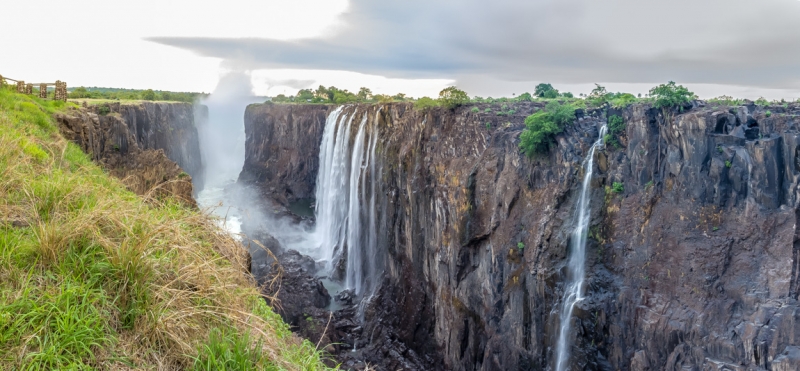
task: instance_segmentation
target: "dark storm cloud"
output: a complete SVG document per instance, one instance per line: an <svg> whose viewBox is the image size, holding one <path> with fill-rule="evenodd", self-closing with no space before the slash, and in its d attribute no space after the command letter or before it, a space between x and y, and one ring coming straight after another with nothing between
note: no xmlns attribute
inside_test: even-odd
<svg viewBox="0 0 800 371"><path fill-rule="evenodd" d="M629 83L674 80L683 82L733 84L778 88L800 88L800 2L793 0L566 0L509 1L446 0L434 2L421 0L387 1L354 0L342 20L344 25L324 38L293 41L280 41L263 39L153 38L149 40L194 51L202 55L228 59L251 68L299 68L344 70L406 78L435 77L454 78L471 75L487 75L497 79L512 81L544 80L567 83L600 81Z"/></svg>

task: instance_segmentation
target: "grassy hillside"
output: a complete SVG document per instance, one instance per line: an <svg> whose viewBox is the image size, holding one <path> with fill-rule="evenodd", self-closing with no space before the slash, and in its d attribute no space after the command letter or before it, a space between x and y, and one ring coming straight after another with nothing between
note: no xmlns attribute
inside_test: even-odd
<svg viewBox="0 0 800 371"><path fill-rule="evenodd" d="M205 216L171 201L143 200L125 189L121 182L108 176L76 146L62 139L50 118L53 112L70 108L71 103L44 101L0 88L0 370L103 369L286 370L322 370L321 355L311 343L299 341L260 297L257 289L243 268L247 260L240 246Z"/></svg>

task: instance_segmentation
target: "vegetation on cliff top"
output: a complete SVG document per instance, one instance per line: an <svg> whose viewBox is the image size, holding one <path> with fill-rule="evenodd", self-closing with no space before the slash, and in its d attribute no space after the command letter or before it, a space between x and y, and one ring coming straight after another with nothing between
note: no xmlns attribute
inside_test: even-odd
<svg viewBox="0 0 800 371"><path fill-rule="evenodd" d="M544 110L535 113L527 117L525 120L526 129L521 133L519 146L526 155L531 156L548 152L551 146L555 144L555 136L563 132L564 128L574 120L576 108L568 104L562 104L556 101L548 103Z"/></svg>
<svg viewBox="0 0 800 371"><path fill-rule="evenodd" d="M204 98L208 95L204 93L159 91L150 89L144 90L88 87L78 87L69 90L68 99L80 99L84 98L93 99L124 100L172 101L191 103L198 99Z"/></svg>
<svg viewBox="0 0 800 371"><path fill-rule="evenodd" d="M46 101L0 89L0 370L95 369L219 369L316 370L324 369L314 345L296 338L282 321L265 303L245 269L246 257L242 247L226 233L221 232L207 216L169 200L143 199L126 190L121 182L109 176L75 145L62 138L50 117L54 112L72 107L71 103Z"/></svg>

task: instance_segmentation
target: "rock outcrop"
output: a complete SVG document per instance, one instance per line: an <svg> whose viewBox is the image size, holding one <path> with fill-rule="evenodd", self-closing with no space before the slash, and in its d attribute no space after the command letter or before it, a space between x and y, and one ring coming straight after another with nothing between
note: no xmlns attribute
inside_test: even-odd
<svg viewBox="0 0 800 371"><path fill-rule="evenodd" d="M331 107L326 105L293 105L263 104L248 106L245 112L246 153L244 165L239 179L244 182L257 185L272 197L285 204L293 200L314 198L314 187L319 166L319 144L321 140L326 119Z"/></svg>
<svg viewBox="0 0 800 371"><path fill-rule="evenodd" d="M125 104L113 103L56 114L55 119L63 135L78 145L113 175L123 180L127 187L137 194L173 195L188 205L196 206L193 196L193 177L202 178L202 171L197 131L194 126L193 105L184 103L147 103Z"/></svg>
<svg viewBox="0 0 800 371"><path fill-rule="evenodd" d="M535 103L513 103L514 114L502 116L486 112L487 104L450 110L436 108L422 112L405 103L345 107L358 121L364 115L381 132L376 148L383 176L375 206L380 216L383 282L365 313L363 333L387 331L390 341L399 342L437 368L459 370L534 370L551 368L559 322L558 309L562 294L573 212L581 177L581 162L610 114L623 116L628 127L620 136L621 148L607 148L596 153L597 173L592 181L592 215L587 258L586 298L575 311L571 370L775 370L794 369L800 362L796 339L800 336L799 283L798 182L800 178L800 105L764 107L752 105L725 107L697 102L680 110L659 110L642 103L619 110L578 111L578 120L557 138L557 144L547 156L529 159L517 149L525 117L541 107ZM330 108L315 106L258 105L247 108L247 164L264 164L257 173L272 175L251 178L278 201L312 196L320 141L325 121L318 118ZM493 111L507 111L495 103Z"/></svg>

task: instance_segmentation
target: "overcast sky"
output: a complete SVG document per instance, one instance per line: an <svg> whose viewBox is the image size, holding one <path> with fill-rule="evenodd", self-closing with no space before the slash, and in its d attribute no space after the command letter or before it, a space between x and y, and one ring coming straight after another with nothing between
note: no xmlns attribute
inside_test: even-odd
<svg viewBox="0 0 800 371"><path fill-rule="evenodd" d="M332 85L353 90L365 85L380 93L404 92L412 96L435 95L442 88L455 83L472 95L498 96L531 91L538 82L549 82L561 90L587 94L597 81L612 90L643 93L656 84L672 80L685 85L705 98L726 94L740 97L800 99L800 1L794 0L423 0L164 1L144 0L131 1L26 1L4 4L3 13L4 36L0 40L0 74L30 81L63 79L71 85L100 86L211 92L222 74L229 70L250 71L256 94L294 93L301 88Z"/></svg>

